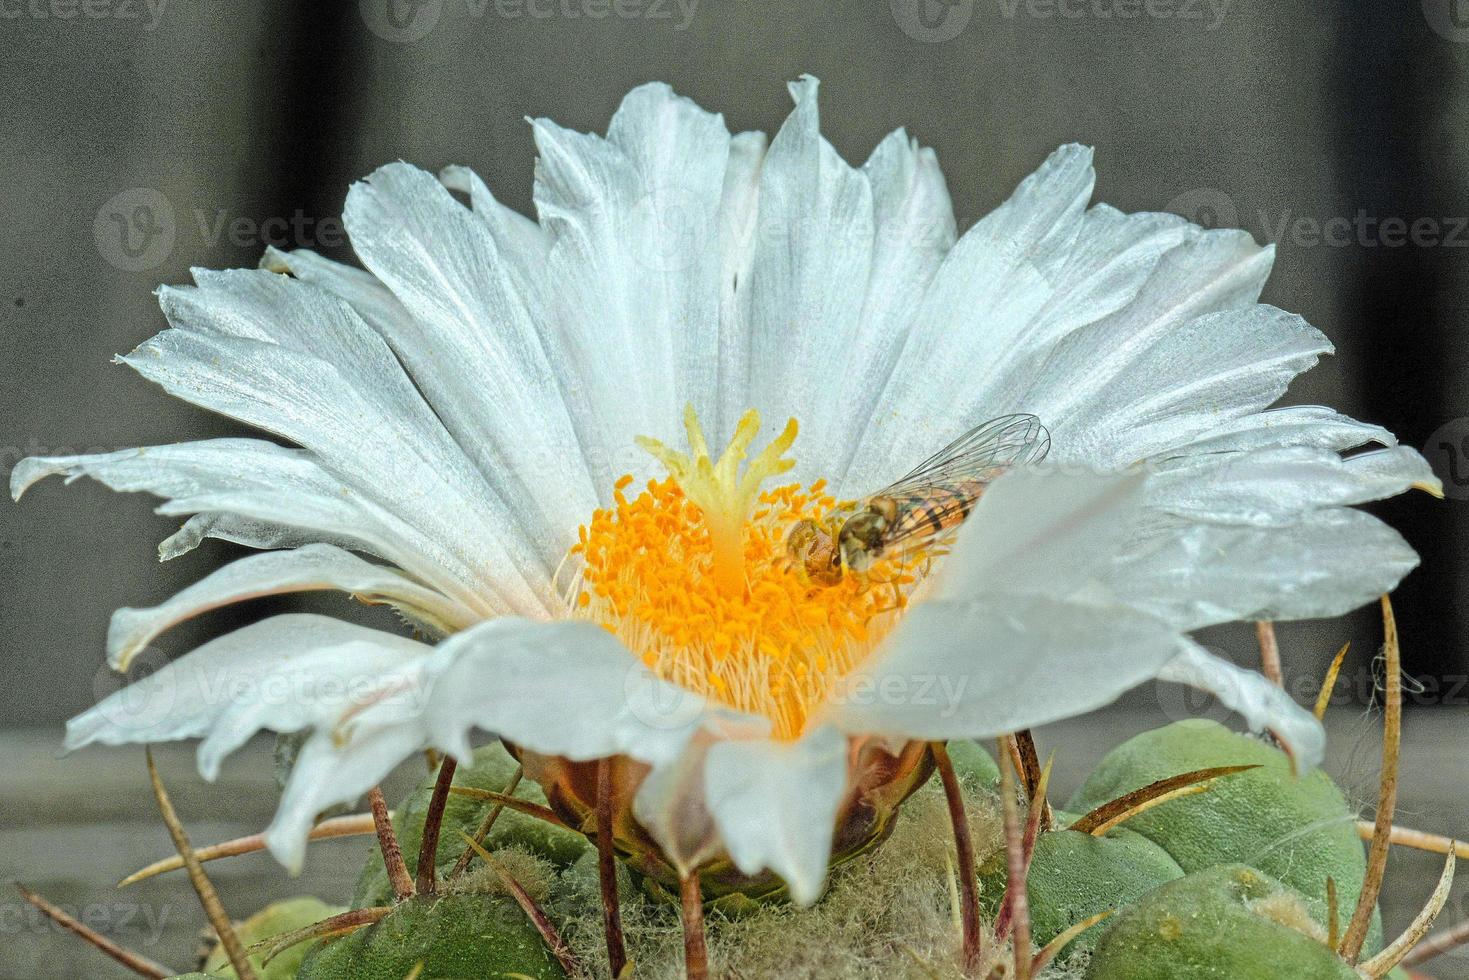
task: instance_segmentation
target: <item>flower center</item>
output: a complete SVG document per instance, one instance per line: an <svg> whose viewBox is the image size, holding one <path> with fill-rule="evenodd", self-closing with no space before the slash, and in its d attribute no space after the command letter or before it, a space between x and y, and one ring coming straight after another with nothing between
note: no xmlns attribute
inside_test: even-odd
<svg viewBox="0 0 1469 980"><path fill-rule="evenodd" d="M625 476L616 484L613 507L596 511L571 552L582 559L580 575L570 592L577 615L599 623L623 641L658 676L737 709L770 717L777 737L798 738L812 713L896 622L926 564L925 555L878 561L862 575L848 574L828 586L814 583L787 556L786 537L802 520L828 524L840 503L825 491L825 481L761 490L761 483L795 465L785 454L797 435L795 419L763 451L746 460L761 424L754 409L743 417L728 448L717 461L710 457L702 430L691 407L684 413L690 453L682 455L651 439L638 441L670 470L668 478L650 481L634 499L625 495L633 477Z"/></svg>

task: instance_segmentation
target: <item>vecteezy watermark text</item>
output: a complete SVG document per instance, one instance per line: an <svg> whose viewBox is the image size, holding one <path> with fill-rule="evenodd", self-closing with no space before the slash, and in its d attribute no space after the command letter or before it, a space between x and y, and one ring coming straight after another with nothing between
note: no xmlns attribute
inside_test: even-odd
<svg viewBox="0 0 1469 980"><path fill-rule="evenodd" d="M1288 244L1300 248L1469 248L1469 215L1400 215L1373 213L1365 208L1357 208L1353 213L1318 216L1286 210L1276 214L1261 208L1252 215L1244 214L1229 194L1216 188L1199 188L1177 195L1164 209L1209 228L1242 228L1263 241Z"/></svg>
<svg viewBox="0 0 1469 980"><path fill-rule="evenodd" d="M670 26L675 31L686 31L697 11L699 0L463 0L466 13L471 20L480 20L490 17L500 20L604 20L610 18L621 20L637 20ZM365 24L375 35L394 43L412 43L427 37L436 28L445 10L445 0L359 0L359 10Z"/></svg>
<svg viewBox="0 0 1469 980"><path fill-rule="evenodd" d="M170 259L181 231L194 231L202 244L210 249L225 243L244 249L273 246L284 249L338 247L346 243L346 231L339 216L314 217L299 209L289 214L260 218L224 208L189 207L181 212L168 197L155 188L131 188L115 195L101 205L94 219L94 240L100 255L110 264L125 271L138 272L155 268Z"/></svg>
<svg viewBox="0 0 1469 980"><path fill-rule="evenodd" d="M37 20L138 22L144 31L156 30L169 0L0 0L0 20L13 21L24 19Z"/></svg>

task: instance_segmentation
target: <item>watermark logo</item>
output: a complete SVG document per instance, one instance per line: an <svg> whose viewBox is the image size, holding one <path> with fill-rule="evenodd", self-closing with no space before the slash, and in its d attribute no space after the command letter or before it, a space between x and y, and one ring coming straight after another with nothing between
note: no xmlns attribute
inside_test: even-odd
<svg viewBox="0 0 1469 980"><path fill-rule="evenodd" d="M652 244L635 252L636 261L650 271L657 273L673 273L685 271L712 247L715 234L715 217L706 203L700 197L679 186L663 186L650 191L638 199L631 216L632 226L640 231L635 240Z"/></svg>
<svg viewBox="0 0 1469 980"><path fill-rule="evenodd" d="M1209 229L1236 228L1240 225L1239 211L1233 199L1223 191L1215 188L1199 188L1179 195L1166 205L1165 210L1180 215L1197 224Z"/></svg>
<svg viewBox="0 0 1469 980"><path fill-rule="evenodd" d="M1178 195L1164 208L1208 229L1240 228L1262 241L1288 244L1297 248L1462 248L1469 247L1469 216L1454 216L1373 214L1361 207L1351 214L1336 214L1323 217L1286 210L1274 213L1261 209L1250 215L1244 215L1230 195L1216 188L1199 188Z"/></svg>
<svg viewBox="0 0 1469 980"><path fill-rule="evenodd" d="M650 728L663 731L683 729L693 725L707 709L708 703L703 696L681 686L661 680L640 664L634 664L624 675L624 698L631 716Z"/></svg>
<svg viewBox="0 0 1469 980"><path fill-rule="evenodd" d="M1445 496L1457 500L1469 500L1469 418L1463 417L1453 420L1438 428L1429 438L1423 448L1423 454L1442 483Z"/></svg>
<svg viewBox="0 0 1469 980"><path fill-rule="evenodd" d="M974 12L975 0L889 0L892 16L902 31L915 40L927 43L942 43L953 39L965 30Z"/></svg>
<svg viewBox="0 0 1469 980"><path fill-rule="evenodd" d="M168 658L156 648L146 647L135 655L125 675L104 664L94 676L93 693L101 715L116 728L137 731L150 730L166 721L180 703L187 703L189 691L180 689L177 673L155 680L149 680L169 664Z"/></svg>
<svg viewBox="0 0 1469 980"><path fill-rule="evenodd" d="M1469 43L1469 0L1421 0L1424 16L1431 28L1441 36L1455 43Z"/></svg>
<svg viewBox="0 0 1469 980"><path fill-rule="evenodd" d="M443 0L359 0L359 12L364 22L372 33L392 43L412 43L427 37L437 25L443 13Z"/></svg>
<svg viewBox="0 0 1469 980"><path fill-rule="evenodd" d="M171 203L159 190L151 188L130 188L112 197L99 208L94 221L94 238L100 254L110 264L123 271L138 272L155 268L167 260L172 252L176 237L175 211Z"/></svg>

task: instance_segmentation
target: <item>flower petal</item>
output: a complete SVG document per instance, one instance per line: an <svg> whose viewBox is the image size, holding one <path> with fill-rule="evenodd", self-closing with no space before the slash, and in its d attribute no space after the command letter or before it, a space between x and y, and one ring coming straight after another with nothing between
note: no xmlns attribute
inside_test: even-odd
<svg viewBox="0 0 1469 980"><path fill-rule="evenodd" d="M740 871L751 875L768 868L783 877L797 905L811 905L819 895L826 876L837 812L847 787L847 741L833 726L820 726L791 743L768 739L719 741L709 748L704 768L705 805L712 816L728 854Z"/></svg>
<svg viewBox="0 0 1469 980"><path fill-rule="evenodd" d="M987 596L964 601L942 600L917 605L870 660L845 678L825 717L846 732L928 740L998 736L1101 708L1128 690L1155 677L1178 650L1179 632L1157 618L1119 606L1100 606L1033 595Z"/></svg>
<svg viewBox="0 0 1469 980"><path fill-rule="evenodd" d="M1372 516L1351 509L1335 508L1305 514L1289 525L1261 527L1178 523L1155 529L1127 553L1111 578L1120 600L1164 618L1186 631L1228 621L1304 619L1337 616L1387 594L1420 560L1399 534Z"/></svg>
<svg viewBox="0 0 1469 980"><path fill-rule="evenodd" d="M365 601L391 604L411 618L445 634L469 625L477 618L474 613L388 566L375 565L331 545L315 544L288 551L250 556L226 565L160 605L148 609L121 608L112 615L107 644L109 660L118 671L126 671L133 657L157 636L179 622L224 605L268 595L324 589L341 589Z"/></svg>
<svg viewBox="0 0 1469 980"><path fill-rule="evenodd" d="M210 735L225 717L250 715L254 726L230 738L234 745L263 727L287 732L338 719L353 693L374 690L404 664L423 659L433 648L409 639L315 615L289 614L267 619L222 636L115 693L67 722L66 747L69 751L94 743L113 745L176 740ZM208 775L217 770L218 755L212 755L208 765L201 745L201 769Z"/></svg>
<svg viewBox="0 0 1469 980"><path fill-rule="evenodd" d="M1290 747L1292 756L1303 770L1318 766L1324 757L1325 731L1313 714L1297 704L1280 688L1256 671L1242 668L1211 654L1193 642L1186 642L1175 658L1167 663L1158 674L1158 679L1184 684L1213 693L1225 706L1240 713L1254 732L1270 730Z"/></svg>
<svg viewBox="0 0 1469 980"><path fill-rule="evenodd" d="M544 754L582 761L622 754L655 766L673 760L694 732L711 725L733 726L732 730L766 730L768 721L710 706L701 697L657 678L609 632L591 623L571 621L548 623L503 617L477 625L445 640L424 667L430 690L424 712L429 742L463 760L469 756L468 730L475 726Z"/></svg>
<svg viewBox="0 0 1469 980"><path fill-rule="evenodd" d="M1422 456L1407 447L1386 448L1343 458L1335 450L1292 447L1245 453L1188 455L1161 462L1150 485L1150 504L1157 509L1204 523L1233 523L1265 526L1287 524L1308 511L1365 503L1394 496L1416 487L1441 494L1440 482Z"/></svg>
<svg viewBox="0 0 1469 980"><path fill-rule="evenodd" d="M472 603L474 593L496 596L507 608L541 614L560 605L549 579L559 557L553 542L532 540L521 520L523 501L512 502L486 484L420 396L389 349L346 304L312 286L270 272L237 270L231 273L198 273L198 289L163 289L162 305L176 327L156 336L124 360L177 396L288 437L314 453L322 465L413 540L421 562L395 562L425 579L449 571L458 577L461 601Z"/></svg>
<svg viewBox="0 0 1469 980"><path fill-rule="evenodd" d="M759 228L742 311L747 318L751 355L748 384L751 401L775 423L789 416L799 419L809 436L799 457L798 478L813 479L833 473L835 460L847 451L835 414L843 411L822 379L838 377L863 312L875 250L875 221L872 189L864 173L849 166L820 134L816 79L806 76L788 86L797 105L773 139L764 160L759 189Z"/></svg>
<svg viewBox="0 0 1469 980"><path fill-rule="evenodd" d="M987 489L960 530L951 554L939 568L938 593L943 599L964 600L984 595L1031 594L1064 599L1086 588L1105 588L1114 560L1135 533L1143 512L1148 477L1140 470L1107 476L1019 470L1002 476Z"/></svg>
<svg viewBox="0 0 1469 980"><path fill-rule="evenodd" d="M374 322L445 424L483 474L507 498L516 500L534 529L534 537L562 550L571 543L565 538L597 503L596 487L586 464L602 447L585 440L567 398L578 377L574 367L561 362L552 340L553 324L530 307L533 297L520 276L530 257L508 258L484 219L462 206L434 176L403 163L384 165L349 191L344 217L355 251L410 315Z"/></svg>

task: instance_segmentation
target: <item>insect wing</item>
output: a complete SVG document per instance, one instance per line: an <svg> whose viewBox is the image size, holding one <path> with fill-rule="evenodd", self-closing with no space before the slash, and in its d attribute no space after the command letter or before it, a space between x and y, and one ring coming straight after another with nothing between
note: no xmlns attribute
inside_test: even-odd
<svg viewBox="0 0 1469 980"><path fill-rule="evenodd" d="M973 428L900 479L873 496L906 497L928 490L971 481L989 482L1010 467L1040 462L1050 449L1050 434L1035 415L1018 414L998 417Z"/></svg>
<svg viewBox="0 0 1469 980"><path fill-rule="evenodd" d="M1050 448L1050 435L1035 415L1011 415L994 419L974 428L876 496L890 498L898 507L898 517L884 537L884 553L897 553L942 538L957 530L985 486L1011 467L1041 461Z"/></svg>

